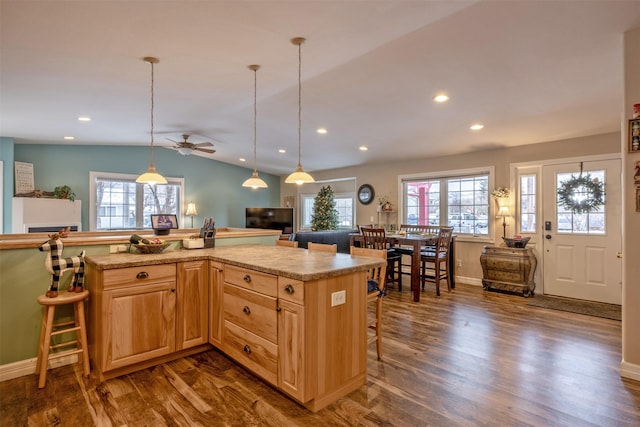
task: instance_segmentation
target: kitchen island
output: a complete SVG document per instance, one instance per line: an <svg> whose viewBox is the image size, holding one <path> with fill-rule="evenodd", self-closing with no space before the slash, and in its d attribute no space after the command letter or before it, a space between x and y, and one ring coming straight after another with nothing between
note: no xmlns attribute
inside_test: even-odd
<svg viewBox="0 0 640 427"><path fill-rule="evenodd" d="M302 249L265 245L247 245L207 249L170 251L158 254L113 254L87 257L87 281L90 292L89 345L93 367L101 379L114 377L215 346L237 362L315 412L366 383L366 270L384 263L377 259L307 251Z"/></svg>

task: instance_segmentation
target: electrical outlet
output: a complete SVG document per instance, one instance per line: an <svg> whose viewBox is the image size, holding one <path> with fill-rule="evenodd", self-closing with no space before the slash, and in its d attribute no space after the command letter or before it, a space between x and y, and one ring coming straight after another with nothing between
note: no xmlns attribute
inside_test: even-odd
<svg viewBox="0 0 640 427"><path fill-rule="evenodd" d="M346 303L346 290L341 290L343 291L333 292L331 295L331 305L332 307L344 304Z"/></svg>
<svg viewBox="0 0 640 427"><path fill-rule="evenodd" d="M456 265L457 267L461 267L462 265L462 260L460 259L456 259Z"/></svg>

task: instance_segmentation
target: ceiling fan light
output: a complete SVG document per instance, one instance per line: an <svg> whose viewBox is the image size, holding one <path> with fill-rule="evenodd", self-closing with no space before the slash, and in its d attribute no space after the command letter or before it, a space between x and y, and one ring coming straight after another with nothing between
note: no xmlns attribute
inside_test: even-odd
<svg viewBox="0 0 640 427"><path fill-rule="evenodd" d="M292 173L286 178L285 183L294 183L298 185L301 185L305 183L310 183L315 182L314 178L309 174L305 172L300 164L298 164L296 170Z"/></svg>
<svg viewBox="0 0 640 427"><path fill-rule="evenodd" d="M136 180L137 183L147 184L151 185L160 184L167 184L168 182L163 176L156 172L155 166L152 163L149 167L148 171L139 176Z"/></svg>
<svg viewBox="0 0 640 427"><path fill-rule="evenodd" d="M257 171L254 171L251 177L245 180L242 185L244 187L249 187L254 189L263 188L268 188L268 186L265 181L260 178Z"/></svg>
<svg viewBox="0 0 640 427"><path fill-rule="evenodd" d="M184 156L190 155L193 151L191 148L187 147L179 147L177 150L179 154L183 155Z"/></svg>

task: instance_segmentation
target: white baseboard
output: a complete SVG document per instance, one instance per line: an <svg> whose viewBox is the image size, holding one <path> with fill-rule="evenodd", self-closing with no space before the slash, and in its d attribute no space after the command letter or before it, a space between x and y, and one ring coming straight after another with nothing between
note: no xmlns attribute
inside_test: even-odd
<svg viewBox="0 0 640 427"><path fill-rule="evenodd" d="M23 376L30 375L35 373L36 363L37 358L33 358L3 365L0 365L0 382L16 378ZM77 354L52 359L48 363L49 368L55 368L79 362Z"/></svg>
<svg viewBox="0 0 640 427"><path fill-rule="evenodd" d="M624 378L632 379L640 382L640 365L628 363L623 360L620 365L620 376Z"/></svg>
<svg viewBox="0 0 640 427"><path fill-rule="evenodd" d="M482 286L482 279L470 277L456 276L455 279L456 283L462 283L471 285L476 286Z"/></svg>

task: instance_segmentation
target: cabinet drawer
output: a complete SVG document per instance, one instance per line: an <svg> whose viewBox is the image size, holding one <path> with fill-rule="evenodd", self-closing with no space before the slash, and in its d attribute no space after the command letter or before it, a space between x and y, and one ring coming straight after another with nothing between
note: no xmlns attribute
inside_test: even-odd
<svg viewBox="0 0 640 427"><path fill-rule="evenodd" d="M131 267L103 271L103 284L104 288L116 286L129 285L133 285L164 282L176 280L176 263L156 265L147 266Z"/></svg>
<svg viewBox="0 0 640 427"><path fill-rule="evenodd" d="M278 277L278 298L300 304L304 304L304 282L297 280L287 278L283 277Z"/></svg>
<svg viewBox="0 0 640 427"><path fill-rule="evenodd" d="M225 281L234 285L268 295L273 297L277 297L277 276L229 265L225 265Z"/></svg>
<svg viewBox="0 0 640 427"><path fill-rule="evenodd" d="M507 282L511 282L520 283L524 281L524 278L522 272L518 271L494 270L487 270L487 275L486 279Z"/></svg>
<svg viewBox="0 0 640 427"><path fill-rule="evenodd" d="M230 322L225 321L224 334L224 349L226 353L240 363L271 383L277 385L278 346Z"/></svg>
<svg viewBox="0 0 640 427"><path fill-rule="evenodd" d="M276 298L268 296L225 283L224 288L224 320L238 325L251 332L263 338L275 343L277 342L277 305Z"/></svg>
<svg viewBox="0 0 640 427"><path fill-rule="evenodd" d="M513 257L503 257L498 256L494 257L486 257L486 267L489 269L497 269L507 271L520 271L522 267L522 259Z"/></svg>

